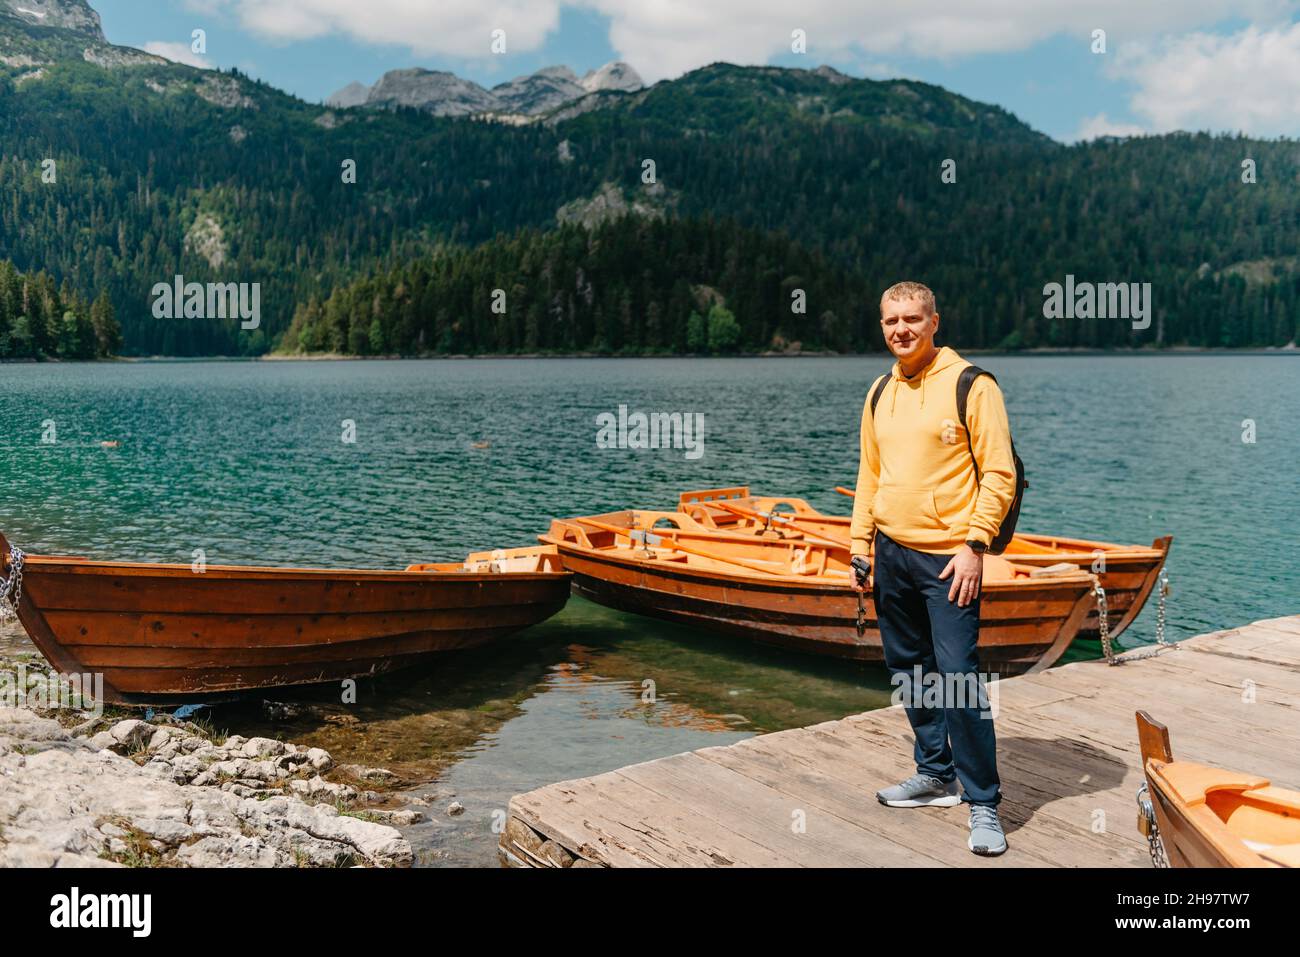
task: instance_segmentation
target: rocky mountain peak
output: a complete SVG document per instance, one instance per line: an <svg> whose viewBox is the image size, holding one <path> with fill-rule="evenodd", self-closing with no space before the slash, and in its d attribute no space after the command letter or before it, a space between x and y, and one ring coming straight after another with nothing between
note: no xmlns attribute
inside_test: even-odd
<svg viewBox="0 0 1300 957"><path fill-rule="evenodd" d="M627 92L634 92L644 87L644 82L637 72L628 64L622 61L612 61L595 70L589 71L579 82L583 89L589 92L605 90L617 90Z"/></svg>
<svg viewBox="0 0 1300 957"><path fill-rule="evenodd" d="M371 87L354 81L336 92L326 99L326 105L339 108L345 108L362 105L366 102L371 91Z"/></svg>
<svg viewBox="0 0 1300 957"><path fill-rule="evenodd" d="M106 42L99 15L85 0L0 0L0 13L7 13L23 22L34 26L58 28L80 33L99 42Z"/></svg>
<svg viewBox="0 0 1300 957"><path fill-rule="evenodd" d="M535 117L543 115L594 92L605 91L635 91L644 87L641 78L628 64L616 61L589 72L580 79L567 65L553 65L499 84L489 89L448 72L415 68L389 71L371 88L355 81L328 97L326 104L335 107L364 106L385 108L412 107L440 116L489 115Z"/></svg>
<svg viewBox="0 0 1300 957"><path fill-rule="evenodd" d="M476 83L461 78L449 72L411 68L391 71L383 75L371 90L365 105L391 108L401 106L418 108L437 116L457 116L492 111L498 107L497 99Z"/></svg>

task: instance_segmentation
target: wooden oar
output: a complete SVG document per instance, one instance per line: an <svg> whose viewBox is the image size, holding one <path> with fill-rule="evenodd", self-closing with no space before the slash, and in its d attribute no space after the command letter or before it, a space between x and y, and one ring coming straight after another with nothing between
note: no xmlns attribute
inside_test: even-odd
<svg viewBox="0 0 1300 957"><path fill-rule="evenodd" d="M712 560L734 565L769 575L783 574L768 567L748 562L741 559L727 557L702 549L686 545L672 536L673 547L684 552ZM589 518L580 518L571 520L635 540L634 533L639 532L645 535L656 537L668 537L660 532L616 526L597 521ZM645 544L650 544L647 538Z"/></svg>
<svg viewBox="0 0 1300 957"><path fill-rule="evenodd" d="M829 545L833 547L846 549L850 547L849 541L835 538L824 533L805 528L799 519L781 515L773 511L766 514L759 512L752 511L728 502L717 501L708 504L723 509L737 515L755 520L765 519L770 515L772 520L786 523L796 528L809 540L817 539L819 544Z"/></svg>
<svg viewBox="0 0 1300 957"><path fill-rule="evenodd" d="M857 497L854 491L842 486L836 486L834 490L838 493L853 498Z"/></svg>

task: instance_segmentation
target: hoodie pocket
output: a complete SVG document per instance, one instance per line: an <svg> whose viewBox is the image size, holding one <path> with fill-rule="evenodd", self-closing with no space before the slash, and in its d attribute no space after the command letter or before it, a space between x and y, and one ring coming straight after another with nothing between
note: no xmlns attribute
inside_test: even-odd
<svg viewBox="0 0 1300 957"><path fill-rule="evenodd" d="M929 489L912 489L880 485L873 500L873 517L879 526L897 529L929 530L946 530L950 527L940 519L933 491Z"/></svg>

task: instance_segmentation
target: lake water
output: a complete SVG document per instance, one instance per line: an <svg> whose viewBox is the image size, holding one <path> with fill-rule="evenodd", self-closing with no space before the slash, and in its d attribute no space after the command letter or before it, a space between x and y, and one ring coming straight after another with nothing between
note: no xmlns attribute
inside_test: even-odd
<svg viewBox="0 0 1300 957"><path fill-rule="evenodd" d="M556 517L635 506L669 507L684 489L748 483L758 492L796 495L827 511L846 512L849 503L832 488L855 480L859 418L866 387L889 363L881 358L678 360L471 360L364 362L178 362L0 365L0 529L28 551L188 563L200 547L208 562L383 567L461 558L467 551L527 544ZM347 760L392 767L427 784L435 820L407 830L427 863L494 863L493 815L518 791L692 748L833 718L888 703L887 682L878 668L787 655L574 601L553 620L493 647L362 685L358 705L341 706L323 691L296 695L313 706L296 721L270 722L256 702L216 712L218 726L320 744ZM1021 530L1139 543L1172 533L1170 631L1175 638L1299 611L1300 356L1203 354L1173 356L979 357L1003 385L1017 445L1031 480ZM598 448L596 416L634 411L701 413L704 451ZM1127 648L1153 639L1153 606L1120 640ZM455 797L466 814L448 819L438 806ZM1072 648L1067 661L1099 654L1095 643ZM654 681L655 703L642 701L646 681Z"/></svg>

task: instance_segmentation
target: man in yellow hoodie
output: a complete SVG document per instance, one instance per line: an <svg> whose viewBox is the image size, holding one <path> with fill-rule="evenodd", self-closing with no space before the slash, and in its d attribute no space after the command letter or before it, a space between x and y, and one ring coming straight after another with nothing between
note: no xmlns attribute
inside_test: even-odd
<svg viewBox="0 0 1300 957"><path fill-rule="evenodd" d="M884 339L897 360L890 373L873 382L861 419L859 472L851 527L852 555L874 559L872 592L887 667L904 691L905 709L915 736L916 776L876 793L880 803L893 807L970 805L970 849L977 854L1000 855L1008 846L995 808L1001 799L994 728L983 683L979 682L977 650L983 557L1015 495L1016 477L1009 427L1000 389L991 376L979 376L970 389L966 419L970 442L957 414L957 380L969 363L950 348L934 345L940 321L932 291L919 283L903 282L886 289L880 304ZM943 682L943 707L922 707L918 678L928 685ZM873 410L871 397L884 384Z"/></svg>

